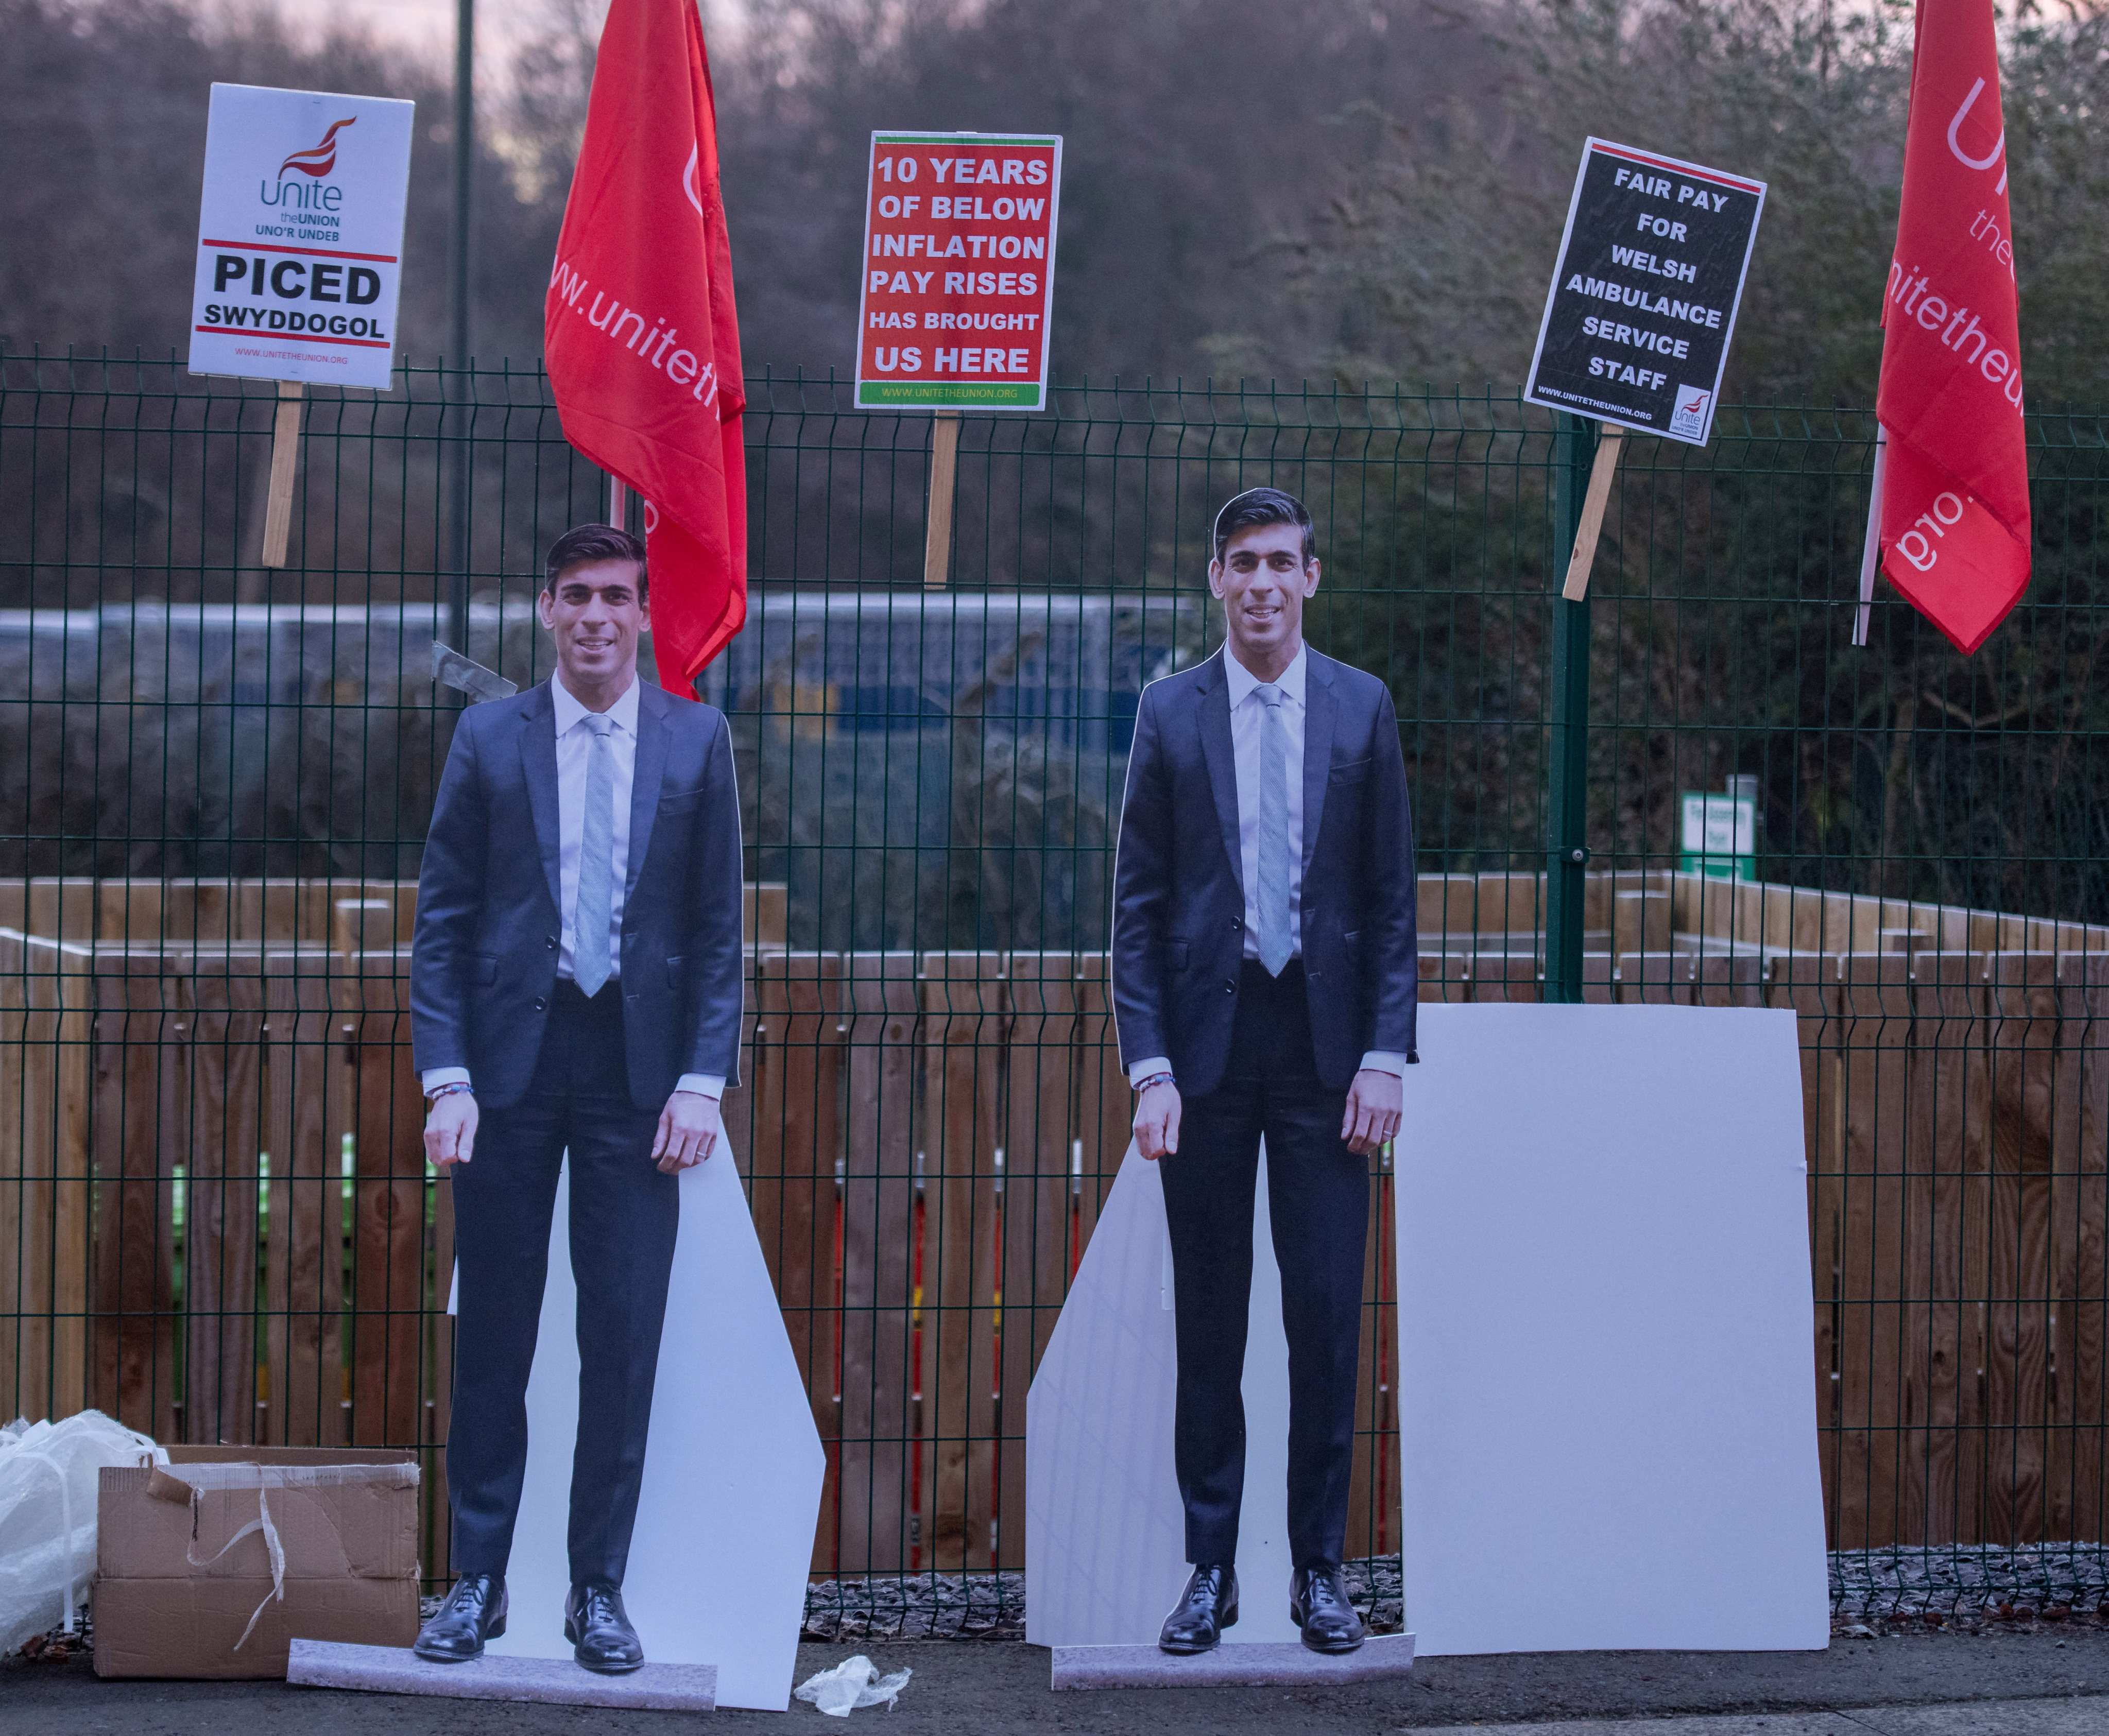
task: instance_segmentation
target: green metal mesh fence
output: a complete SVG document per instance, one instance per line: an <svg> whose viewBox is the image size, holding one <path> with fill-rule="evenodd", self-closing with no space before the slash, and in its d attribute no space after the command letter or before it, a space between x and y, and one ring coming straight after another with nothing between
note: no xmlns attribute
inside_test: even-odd
<svg viewBox="0 0 2109 1736"><path fill-rule="evenodd" d="M2109 1378L2108 1008L2107 451L2099 416L2031 417L2039 555L2029 602L1970 661L1885 597L1867 650L1849 645L1873 426L1863 412L1731 408L1707 449L1629 441L1587 614L1556 621L1560 538L1587 436L1502 395L1109 385L1061 390L1049 415L965 419L948 571L924 582L930 417L856 410L836 381L765 374L749 381L750 625L703 683L734 724L752 880L749 1065L727 1119L830 1465L814 1562L823 1626L933 1576L968 1576L942 1621L972 1631L1013 1620L1023 1553L1023 1393L1127 1139L1103 956L1118 805L1140 686L1216 643L1205 587L1208 525L1228 493L1267 481L1311 503L1325 569L1311 638L1389 680L1401 716L1419 831L1424 994L1433 999L1538 999L1569 998L1793 1005L1804 1033L1822 1456L1841 1603L1969 1599L2027 1577L2038 1601L2101 1595ZM36 1417L93 1405L166 1439L413 1446L427 1468L427 1570L444 1577L450 1202L424 1167L403 988L421 839L459 696L432 681L435 638L525 684L550 667L530 608L549 541L606 509L606 480L570 451L537 371L404 368L390 394L310 391L287 566L259 564L274 394L138 358L0 356L0 1409ZM1372 1237L1352 1550L1395 1554L1399 1522L1388 1238ZM1587 680L1579 866L1550 865L1568 705Z"/></svg>

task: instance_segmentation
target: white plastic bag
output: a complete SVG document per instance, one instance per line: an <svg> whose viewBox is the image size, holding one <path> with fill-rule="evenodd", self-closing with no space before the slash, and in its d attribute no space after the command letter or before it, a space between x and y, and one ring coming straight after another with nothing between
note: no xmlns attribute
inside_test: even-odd
<svg viewBox="0 0 2109 1736"><path fill-rule="evenodd" d="M794 1690L794 1697L813 1705L823 1714L846 1718L853 1709L883 1703L892 1710L898 1695L911 1677L912 1670L904 1669L881 1677L867 1657L857 1654L831 1670L817 1673Z"/></svg>
<svg viewBox="0 0 2109 1736"><path fill-rule="evenodd" d="M71 1631L79 1601L91 1582L96 1566L98 1473L104 1467L164 1463L166 1459L151 1438L125 1428L99 1412L89 1409L57 1423L18 1422L0 1432L0 1656L16 1650L34 1636L60 1625Z"/></svg>

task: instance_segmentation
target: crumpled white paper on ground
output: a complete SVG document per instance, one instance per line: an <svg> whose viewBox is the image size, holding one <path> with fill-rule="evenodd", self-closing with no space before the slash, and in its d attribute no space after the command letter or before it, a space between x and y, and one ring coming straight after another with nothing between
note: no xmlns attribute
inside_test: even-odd
<svg viewBox="0 0 2109 1736"><path fill-rule="evenodd" d="M815 1674L794 1690L795 1698L812 1704L824 1715L847 1718L853 1709L883 1703L891 1710L914 1672L905 1668L882 1677L867 1657L859 1654L830 1670Z"/></svg>

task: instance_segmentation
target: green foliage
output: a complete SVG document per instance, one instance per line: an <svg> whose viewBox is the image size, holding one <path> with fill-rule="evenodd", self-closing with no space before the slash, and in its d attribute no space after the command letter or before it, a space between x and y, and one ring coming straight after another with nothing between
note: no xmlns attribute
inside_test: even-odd
<svg viewBox="0 0 2109 1736"><path fill-rule="evenodd" d="M1487 0L1453 8L1390 0L783 0L711 21L726 180L749 363L827 369L850 354L866 135L876 125L1061 129L1068 140L1056 304L1059 375L1235 373L1315 387L1065 389L1049 417L970 418L962 448L954 587L1200 597L1208 515L1235 488L1271 480L1312 501L1327 569L1313 639L1389 679L1407 730L1426 868L1527 868L1542 849L1551 536L1548 419L1515 404L1582 139L1591 133L1764 177L1771 185L1714 444L1630 444L1596 578L1591 837L1601 863L1659 866L1673 859L1678 793L1758 775L1768 877L2098 920L2109 916L2107 446L2100 419L2054 409L2109 396L2109 170L2096 137L2109 70L2109 16L2093 3L2009 20L2002 44L2036 512L2036 572L2027 604L1970 661L1885 593L1867 650L1849 647L1880 337L1874 319L1892 242L1909 69L1910 11L1895 0ZM151 367L130 376L15 363L0 372L0 571L10 606L416 600L441 579L438 444L472 431L427 374L386 399L310 397L297 566L272 575L248 566L269 399ZM448 94L442 65L347 33L297 38L269 10L205 16L165 0L0 0L1 307L16 342L182 345L207 83L215 78L377 91L419 101L404 326L425 356L444 327ZM813 859L833 943L1067 944L1099 918L1120 769L1004 730L967 707L904 752L865 737L826 755L794 733L754 751L782 801L750 835ZM534 372L544 283L593 69L591 13L571 0L492 78L479 181L478 349L525 359L525 375L478 377L474 566L479 587L524 581L549 533L595 506ZM865 416L783 372L755 388L748 430L756 582L919 588L927 422ZM116 748L62 756L65 801L5 791L36 863L108 839L90 809ZM258 835L414 838L417 781L371 780L396 820L259 809ZM368 737L323 734L305 751L364 764ZM1468 382L1462 393L1366 390L1399 377ZM156 809L141 834L208 829Z"/></svg>
<svg viewBox="0 0 2109 1736"><path fill-rule="evenodd" d="M826 370L851 355L867 134L875 126L1060 129L1066 139L1054 351L1061 375L1513 382L1526 364L1582 140L1591 133L1766 178L1771 187L1726 390L1731 399L1840 404L1871 402L1881 343L1875 321L1894 233L1909 74L1912 12L1904 0L1845 8L1830 0L725 0L708 10L727 197L748 358ZM304 36L267 3L215 12L172 0L0 0L0 150L14 171L0 182L0 305L13 340L182 349L207 87L213 79L368 91L418 101L403 322L410 354L429 358L445 327L450 87L443 61L338 25ZM2109 166L2096 138L2109 74L2109 16L2093 0L2052 16L2028 7L2004 31L2002 61L2030 403L2097 402L2109 382ZM540 25L503 53L485 44L479 142L476 347L485 358L538 354L545 274L585 114L597 20L589 0L548 0Z"/></svg>
<svg viewBox="0 0 2109 1736"><path fill-rule="evenodd" d="M210 85L215 81L356 92L416 101L400 325L409 355L431 358L448 327L452 101L449 70L434 56L380 41L357 25L337 21L319 33L300 32L268 2L216 9L171 0L0 0L0 331L13 345L185 353ZM528 181L513 174L510 91L479 135L476 344L483 354L531 360L540 354L542 298L567 179ZM517 86L522 112L555 135L562 107L546 97L550 48L537 44Z"/></svg>
<svg viewBox="0 0 2109 1736"><path fill-rule="evenodd" d="M1503 69L1494 86L1461 88L1438 105L1407 112L1345 107L1337 121L1373 141L1365 160L1340 178L1328 213L1299 250L1294 295L1307 313L1306 367L1347 378L1516 379L1525 370L1583 139L1593 134L1759 177L1770 185L1725 389L1731 399L1844 404L1872 403L1881 348L1876 317L1894 237L1908 91L1912 13L1894 0L1850 12L1820 0L1592 0L1574 6L1514 0L1479 25ZM2002 48L2025 357L2032 404L2095 400L2109 381L2109 178L2096 135L2109 68L2109 18L2093 7L2009 29Z"/></svg>

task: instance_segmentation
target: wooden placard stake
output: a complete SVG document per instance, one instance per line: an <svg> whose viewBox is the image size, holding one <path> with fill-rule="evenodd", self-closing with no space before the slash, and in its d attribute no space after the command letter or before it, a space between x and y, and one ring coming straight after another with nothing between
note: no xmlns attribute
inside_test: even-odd
<svg viewBox="0 0 2109 1736"><path fill-rule="evenodd" d="M956 410L938 410L934 418L928 507L926 529L924 584L929 589L943 588L948 579L958 442L961 417Z"/></svg>
<svg viewBox="0 0 2109 1736"><path fill-rule="evenodd" d="M1596 453L1562 596L1568 601L1585 600L1610 492L1624 439L1624 429L1605 422Z"/></svg>
<svg viewBox="0 0 2109 1736"><path fill-rule="evenodd" d="M278 401L275 416L263 540L262 566L272 569L282 569L287 564L292 503L296 471L305 387L301 382L281 381L278 383Z"/></svg>

